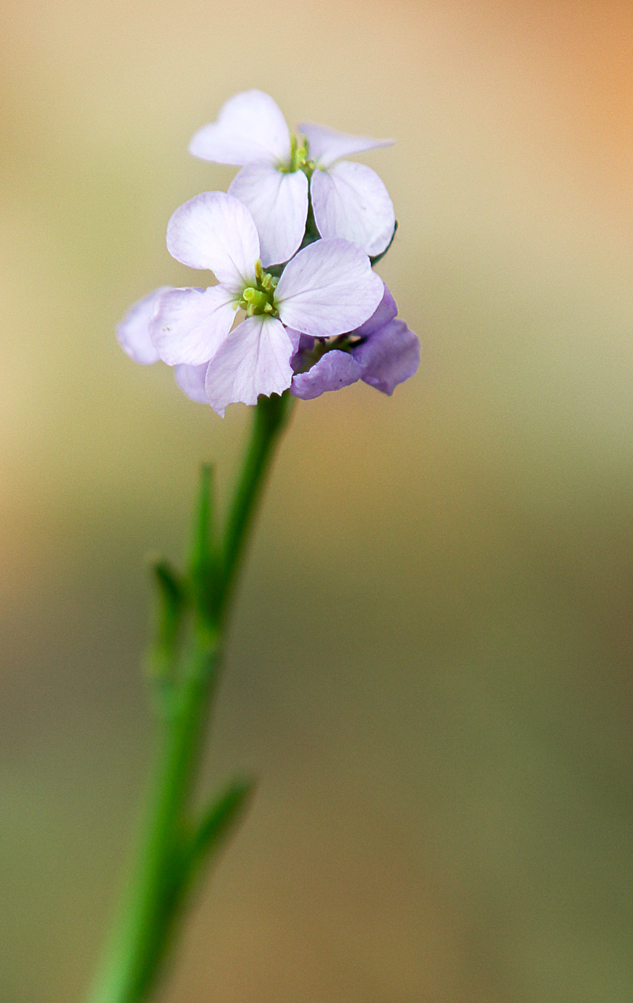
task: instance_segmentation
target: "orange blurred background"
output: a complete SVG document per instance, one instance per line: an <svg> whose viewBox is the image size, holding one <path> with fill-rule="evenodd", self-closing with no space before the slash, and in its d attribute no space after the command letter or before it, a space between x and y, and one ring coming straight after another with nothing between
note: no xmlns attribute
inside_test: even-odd
<svg viewBox="0 0 633 1003"><path fill-rule="evenodd" d="M155 286L193 281L165 250L165 225L175 206L202 190L227 187L234 171L189 158L186 143L231 94L253 86L273 94L292 125L306 118L348 131L395 137L397 146L362 156L388 183L401 228L380 270L424 346L421 373L388 399L363 384L299 405L273 475L240 598L206 781L217 784L241 769L256 769L262 780L252 811L197 907L164 999L173 1003L628 1003L633 982L633 188L633 7L623 3L275 0L271 3L4 0L1 18L0 283L3 322L0 395L0 999L13 1003L81 1001L111 912L149 759L151 733L139 665L146 636L146 552L182 553L199 461L217 459L224 494L246 429L247 409L235 405L224 420L183 398L166 366L136 367L117 347L112 328L131 302Z"/></svg>

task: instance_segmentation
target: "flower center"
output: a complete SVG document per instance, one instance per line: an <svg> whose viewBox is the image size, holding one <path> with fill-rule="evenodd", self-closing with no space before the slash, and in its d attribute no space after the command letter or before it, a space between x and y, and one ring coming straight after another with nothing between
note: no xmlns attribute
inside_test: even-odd
<svg viewBox="0 0 633 1003"><path fill-rule="evenodd" d="M254 285L246 286L242 292L241 297L237 302L237 306L245 310L248 317L256 315L266 315L274 317L279 316L275 305L274 294L279 279L262 270L261 261L257 260L255 264L256 281Z"/></svg>
<svg viewBox="0 0 633 1003"><path fill-rule="evenodd" d="M278 169L285 173L293 173L302 169L309 179L315 168L314 161L308 159L309 156L307 139L303 136L299 137L295 134L291 134L291 148L290 159L287 164L280 164Z"/></svg>

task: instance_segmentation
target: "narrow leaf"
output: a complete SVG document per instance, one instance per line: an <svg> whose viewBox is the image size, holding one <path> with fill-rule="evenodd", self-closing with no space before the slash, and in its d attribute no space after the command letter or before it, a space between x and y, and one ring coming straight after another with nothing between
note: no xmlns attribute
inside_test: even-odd
<svg viewBox="0 0 633 1003"><path fill-rule="evenodd" d="M166 559L160 558L152 561L152 572L156 588L155 592L156 596L154 618L154 637L147 654L146 661L148 672L153 679L166 680L172 677L182 635L183 619L186 603L186 590L179 574Z"/></svg>
<svg viewBox="0 0 633 1003"><path fill-rule="evenodd" d="M254 779L234 780L225 790L203 813L191 838L185 861L183 883L188 889L195 882L205 864L208 864L240 820L253 793L256 783Z"/></svg>

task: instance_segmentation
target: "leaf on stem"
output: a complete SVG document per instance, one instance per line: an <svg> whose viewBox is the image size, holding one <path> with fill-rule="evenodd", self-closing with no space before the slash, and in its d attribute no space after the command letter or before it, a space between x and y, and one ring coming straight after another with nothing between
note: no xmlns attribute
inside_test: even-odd
<svg viewBox="0 0 633 1003"><path fill-rule="evenodd" d="M156 589L156 597L154 619L154 636L146 656L146 667L151 678L160 681L172 681L175 664L182 636L183 621L186 604L186 590L182 578L166 559L159 558L152 561L151 567Z"/></svg>
<svg viewBox="0 0 633 1003"><path fill-rule="evenodd" d="M183 890L189 891L198 879L204 866L208 865L238 823L246 808L256 786L256 780L252 779L235 779L224 791L203 813L191 837L183 865Z"/></svg>

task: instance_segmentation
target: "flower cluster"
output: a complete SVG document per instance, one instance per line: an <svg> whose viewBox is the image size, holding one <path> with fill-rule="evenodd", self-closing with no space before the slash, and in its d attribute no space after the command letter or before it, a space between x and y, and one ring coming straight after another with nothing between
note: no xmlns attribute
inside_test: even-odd
<svg viewBox="0 0 633 1003"><path fill-rule="evenodd" d="M223 106L217 121L197 131L189 151L200 158L242 167L227 192L205 192L176 209L167 227L167 247L173 258L190 267L214 272L218 284L204 288L159 288L132 306L116 331L121 346L137 363L148 364L161 360L174 367L177 381L189 398L209 404L221 416L229 403L255 404L259 395L282 394L288 387L295 396L308 400L361 379L387 394L415 373L419 364L419 341L397 314L394 298L371 266L390 246L396 227L392 202L381 179L367 166L338 158L392 142L347 135L310 123L301 124L299 137L291 134L278 106L268 95L256 90L236 95ZM234 323L239 310L245 315L239 324Z"/></svg>

